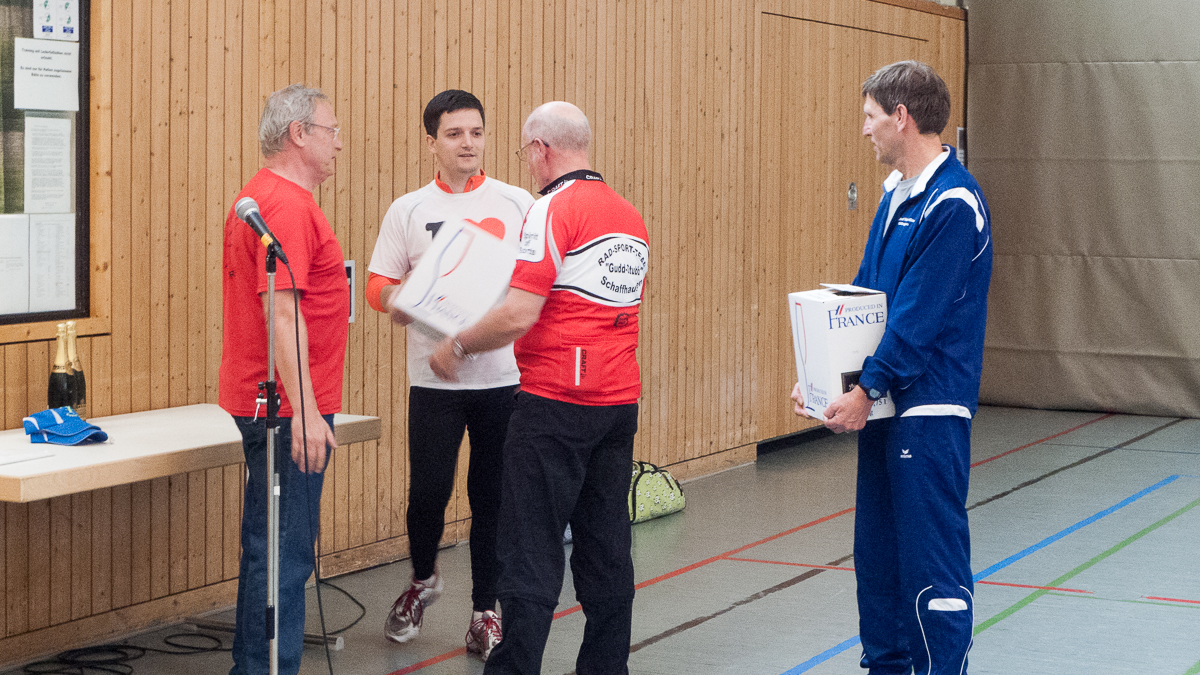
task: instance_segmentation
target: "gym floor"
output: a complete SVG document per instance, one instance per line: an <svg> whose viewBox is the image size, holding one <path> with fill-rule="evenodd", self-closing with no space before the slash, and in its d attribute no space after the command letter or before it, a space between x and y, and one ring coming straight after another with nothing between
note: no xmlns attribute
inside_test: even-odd
<svg viewBox="0 0 1200 675"><path fill-rule="evenodd" d="M971 487L968 501L976 576L975 643L970 655L969 673L1200 675L1200 452L1200 420L983 407L974 422ZM853 552L855 437L846 435L809 438L761 455L756 463L686 483L687 510L634 527L634 558L638 581L630 672L638 674L720 673L823 674L860 672ZM333 672L373 675L479 674L483 664L462 648L469 617L469 551L465 544L442 551L439 565L446 579L444 596L428 610L420 637L405 645L392 645L381 636L383 617L410 577L407 560L332 580L366 605L366 617L345 633L345 649L331 653ZM543 673L571 673L583 626L568 575L545 657ZM232 665L227 652L185 656L148 655L131 663L134 673L225 672ZM323 591L327 627L333 630L352 622L359 610L334 590ZM302 674L329 672L322 647L307 647ZM162 647L162 638L186 625L131 637L129 643ZM309 630L319 630L314 592L310 590Z"/></svg>

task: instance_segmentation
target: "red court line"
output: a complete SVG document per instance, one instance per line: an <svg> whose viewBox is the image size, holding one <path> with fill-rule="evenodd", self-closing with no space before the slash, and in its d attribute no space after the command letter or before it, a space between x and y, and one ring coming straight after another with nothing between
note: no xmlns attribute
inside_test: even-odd
<svg viewBox="0 0 1200 675"><path fill-rule="evenodd" d="M1033 585L987 581L977 581L976 584L994 585L999 586L1022 588L1051 591L1060 591L1073 593L1090 594L1094 594L1093 591L1060 587L1053 587Z"/></svg>
<svg viewBox="0 0 1200 675"><path fill-rule="evenodd" d="M1200 600L1193 600L1173 598L1166 597L1152 596L1144 596L1146 599L1163 601L1184 603L1195 604L1200 604Z"/></svg>
<svg viewBox="0 0 1200 675"><path fill-rule="evenodd" d="M753 559L736 557L730 557L726 560L736 561L789 566L819 569L846 571L854 571L855 568L824 565L811 564L780 561Z"/></svg>
<svg viewBox="0 0 1200 675"><path fill-rule="evenodd" d="M828 521L854 511L855 509L851 507L804 524L791 529L695 563L679 569L639 583L635 585L635 589L639 590L720 560L728 560L734 555L743 551ZM577 605L554 614L555 620L581 610L581 606Z"/></svg>
<svg viewBox="0 0 1200 675"><path fill-rule="evenodd" d="M853 512L855 508L851 507L804 524L791 529L695 563L637 584L634 588L641 589L675 577L687 572L721 560L728 560L732 556L743 551ZM388 675L405 675L457 656L465 654L465 648L460 648L445 654L414 664L393 672ZM582 610L580 604L553 614L556 620Z"/></svg>
<svg viewBox="0 0 1200 675"><path fill-rule="evenodd" d="M1092 424L1114 416L1114 413L1106 413L1106 414L1072 428L1008 451L1002 453L975 463L970 465L973 468L1033 446L1075 431Z"/></svg>

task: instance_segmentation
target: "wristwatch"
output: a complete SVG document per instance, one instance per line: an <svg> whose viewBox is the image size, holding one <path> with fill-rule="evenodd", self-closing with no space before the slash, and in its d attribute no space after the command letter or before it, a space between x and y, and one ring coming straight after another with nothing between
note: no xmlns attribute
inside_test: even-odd
<svg viewBox="0 0 1200 675"><path fill-rule="evenodd" d="M868 388L859 383L858 387L863 390L869 400L873 401L877 401L883 397L885 393L873 388Z"/></svg>
<svg viewBox="0 0 1200 675"><path fill-rule="evenodd" d="M465 349L457 337L452 338L452 350L455 357L462 360L473 360L476 355L466 353Z"/></svg>

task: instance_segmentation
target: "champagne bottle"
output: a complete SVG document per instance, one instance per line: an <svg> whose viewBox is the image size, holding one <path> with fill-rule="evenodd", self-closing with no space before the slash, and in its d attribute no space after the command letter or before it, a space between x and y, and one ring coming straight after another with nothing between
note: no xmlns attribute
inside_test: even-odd
<svg viewBox="0 0 1200 675"><path fill-rule="evenodd" d="M73 372L75 401L73 406L77 414L83 419L87 419L86 383L77 349L77 333L75 320L66 322L67 330L67 346L70 368Z"/></svg>
<svg viewBox="0 0 1200 675"><path fill-rule="evenodd" d="M73 405L75 401L74 382L70 369L67 348L67 331L65 322L57 325L57 350L53 368L49 377L47 396L47 404L49 408L55 408Z"/></svg>

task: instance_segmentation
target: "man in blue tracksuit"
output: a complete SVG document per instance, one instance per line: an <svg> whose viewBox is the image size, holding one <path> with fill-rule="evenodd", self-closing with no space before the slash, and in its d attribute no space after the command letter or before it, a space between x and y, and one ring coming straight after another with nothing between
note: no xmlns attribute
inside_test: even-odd
<svg viewBox="0 0 1200 675"><path fill-rule="evenodd" d="M886 332L873 356L866 358L858 387L830 402L824 423L835 432L860 430L854 550L864 667L873 675L914 672L920 675L965 674L973 624L973 592L966 499L969 473L971 419L977 408L986 316L986 302L992 264L989 211L977 182L956 159L954 148L942 145L939 136L949 119L950 98L945 83L928 65L906 60L880 69L863 84L865 133L872 141L879 161L896 169L889 177L854 284L886 292L888 308ZM896 406L896 417L866 422L873 401L890 391ZM804 411L799 386L793 393L797 415Z"/></svg>

